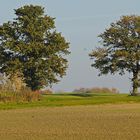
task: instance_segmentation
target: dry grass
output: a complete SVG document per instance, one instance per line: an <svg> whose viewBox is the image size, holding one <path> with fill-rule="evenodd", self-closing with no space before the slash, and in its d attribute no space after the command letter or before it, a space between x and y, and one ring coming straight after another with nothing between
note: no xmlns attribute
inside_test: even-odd
<svg viewBox="0 0 140 140"><path fill-rule="evenodd" d="M139 140L140 136L140 104L123 104L121 105L103 105L87 106L65 107L40 108L29 109L11 110L0 111L0 140L103 140L101 139L108 140Z"/></svg>

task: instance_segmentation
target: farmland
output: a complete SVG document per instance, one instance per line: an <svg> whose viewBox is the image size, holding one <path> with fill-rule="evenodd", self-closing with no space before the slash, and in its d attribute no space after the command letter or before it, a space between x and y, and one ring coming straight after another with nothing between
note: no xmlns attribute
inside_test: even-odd
<svg viewBox="0 0 140 140"><path fill-rule="evenodd" d="M0 111L0 139L5 140L36 140L86 140L101 139L110 140L108 139L118 140L122 139L123 140L138 140L140 135L140 104L136 103L130 104L111 104L103 105L105 104L100 105L74 106L52 107L45 107L25 109L3 110Z"/></svg>
<svg viewBox="0 0 140 140"><path fill-rule="evenodd" d="M111 139L116 140L124 139L138 140L140 135L138 132L140 131L140 96L136 97L130 96L126 94L90 94L80 93L82 94L64 93L66 94L61 94L43 95L40 101L33 102L15 103L1 103L0 106L0 139L5 140L29 140L58 140L62 139L67 140L89 139L87 140L99 139L103 139L107 140Z"/></svg>

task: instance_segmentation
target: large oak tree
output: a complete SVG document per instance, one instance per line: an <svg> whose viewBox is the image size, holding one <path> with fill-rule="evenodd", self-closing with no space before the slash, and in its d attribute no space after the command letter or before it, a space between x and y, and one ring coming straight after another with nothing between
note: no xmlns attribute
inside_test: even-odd
<svg viewBox="0 0 140 140"><path fill-rule="evenodd" d="M11 21L4 23L0 26L0 72L11 76L15 74L16 72L20 73L24 76L25 84L33 90L37 90L43 87L43 86L47 86L52 84L58 82L59 77L61 77L65 74L67 66L67 60L65 57L65 55L69 54L68 47L69 49L69 44L61 34L56 31L55 25L54 18L44 14L44 8L39 6L27 5L22 7L15 10L16 18Z"/></svg>
<svg viewBox="0 0 140 140"><path fill-rule="evenodd" d="M93 50L90 56L94 61L92 65L94 67L100 70L100 75L109 73L114 74L117 72L122 75L123 74L127 71L131 73L132 73L132 85L133 89L131 94L133 95L137 95L138 91L140 76L139 78L140 70L140 16L134 16L122 16L120 20L116 22L111 24L111 26L107 29L100 35L102 47L99 47Z"/></svg>

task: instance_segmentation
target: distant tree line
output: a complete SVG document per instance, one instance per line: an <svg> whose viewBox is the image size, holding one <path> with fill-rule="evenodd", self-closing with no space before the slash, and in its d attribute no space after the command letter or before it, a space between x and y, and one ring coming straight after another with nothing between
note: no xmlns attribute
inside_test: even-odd
<svg viewBox="0 0 140 140"><path fill-rule="evenodd" d="M91 88L79 88L74 90L73 92L76 93L109 93L118 94L119 92L119 90L115 88L110 88L104 87L100 88L102 87L95 87Z"/></svg>

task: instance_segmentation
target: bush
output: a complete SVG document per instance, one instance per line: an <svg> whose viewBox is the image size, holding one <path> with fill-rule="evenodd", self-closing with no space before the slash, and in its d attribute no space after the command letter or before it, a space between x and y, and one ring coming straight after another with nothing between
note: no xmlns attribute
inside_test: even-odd
<svg viewBox="0 0 140 140"><path fill-rule="evenodd" d="M21 74L19 73L14 73L16 74L11 77L9 77L3 74L0 74L0 102L26 102L37 101L41 99L41 96L39 91L33 91L29 88L25 86L27 85L22 81L24 81Z"/></svg>
<svg viewBox="0 0 140 140"><path fill-rule="evenodd" d="M26 88L26 84L24 83L24 79L22 75L23 74L18 73L20 72L14 72L16 73L11 76L7 76L6 74L0 74L0 90L8 91L6 90L11 91L17 92L21 91L25 86Z"/></svg>
<svg viewBox="0 0 140 140"><path fill-rule="evenodd" d="M0 90L0 102L24 102L39 101L41 98L41 96L39 91L32 91L29 89L24 89L22 90L17 92L8 90Z"/></svg>
<svg viewBox="0 0 140 140"><path fill-rule="evenodd" d="M39 91L32 91L32 90L28 88L24 88L24 89L17 93L17 98L19 95L19 101L24 101L22 102L26 101L30 102L33 101L37 101L41 99L41 95Z"/></svg>

